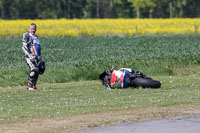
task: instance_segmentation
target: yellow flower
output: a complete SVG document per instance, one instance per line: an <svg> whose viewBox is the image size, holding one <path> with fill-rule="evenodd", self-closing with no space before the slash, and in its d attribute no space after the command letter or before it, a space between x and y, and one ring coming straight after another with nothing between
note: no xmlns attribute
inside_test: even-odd
<svg viewBox="0 0 200 133"><path fill-rule="evenodd" d="M173 19L75 19L71 20L65 19L61 19L53 20L55 19L39 20L0 20L0 36L19 36L21 37L24 32L28 31L29 24L33 23L37 23L38 29L37 34L41 37L49 37L56 36L63 37L67 36L76 37L81 35L85 36L102 35L133 35L137 34L141 35L162 34L167 34L194 33L194 23L198 27L200 27L200 18L191 19L189 18L183 19L175 18Z"/></svg>

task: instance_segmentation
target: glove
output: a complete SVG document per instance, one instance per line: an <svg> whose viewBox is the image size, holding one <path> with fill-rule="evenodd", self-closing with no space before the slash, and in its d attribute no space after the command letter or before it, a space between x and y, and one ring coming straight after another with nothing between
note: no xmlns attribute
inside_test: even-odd
<svg viewBox="0 0 200 133"><path fill-rule="evenodd" d="M29 59L30 59L32 63L36 57L32 55L29 55Z"/></svg>

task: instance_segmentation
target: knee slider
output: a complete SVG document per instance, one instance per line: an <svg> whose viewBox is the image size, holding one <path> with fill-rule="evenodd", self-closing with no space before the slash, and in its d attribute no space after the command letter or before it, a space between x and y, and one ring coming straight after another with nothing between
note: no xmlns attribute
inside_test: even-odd
<svg viewBox="0 0 200 133"><path fill-rule="evenodd" d="M37 69L33 69L30 73L29 75L31 79L32 77L33 79L37 77L39 73L39 70Z"/></svg>

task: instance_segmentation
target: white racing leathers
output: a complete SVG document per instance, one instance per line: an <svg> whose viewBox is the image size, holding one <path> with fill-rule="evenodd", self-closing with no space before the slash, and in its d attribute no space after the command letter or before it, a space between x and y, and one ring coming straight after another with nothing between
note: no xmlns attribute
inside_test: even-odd
<svg viewBox="0 0 200 133"><path fill-rule="evenodd" d="M42 62L41 48L40 45L39 39L37 35L32 35L32 34L28 32L23 34L22 43L23 44L22 49L24 51L26 59L27 65L29 66L30 70L30 72L28 78L28 88L31 88L36 89L36 85L39 74L39 63Z"/></svg>

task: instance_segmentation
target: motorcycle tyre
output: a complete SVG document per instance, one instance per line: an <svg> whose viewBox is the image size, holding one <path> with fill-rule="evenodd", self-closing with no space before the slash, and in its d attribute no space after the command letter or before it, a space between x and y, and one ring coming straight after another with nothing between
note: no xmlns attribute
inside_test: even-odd
<svg viewBox="0 0 200 133"><path fill-rule="evenodd" d="M149 88L160 88L161 86L161 85L160 81L154 80L150 78L136 78L132 80L131 83L132 86L138 88L136 87Z"/></svg>

